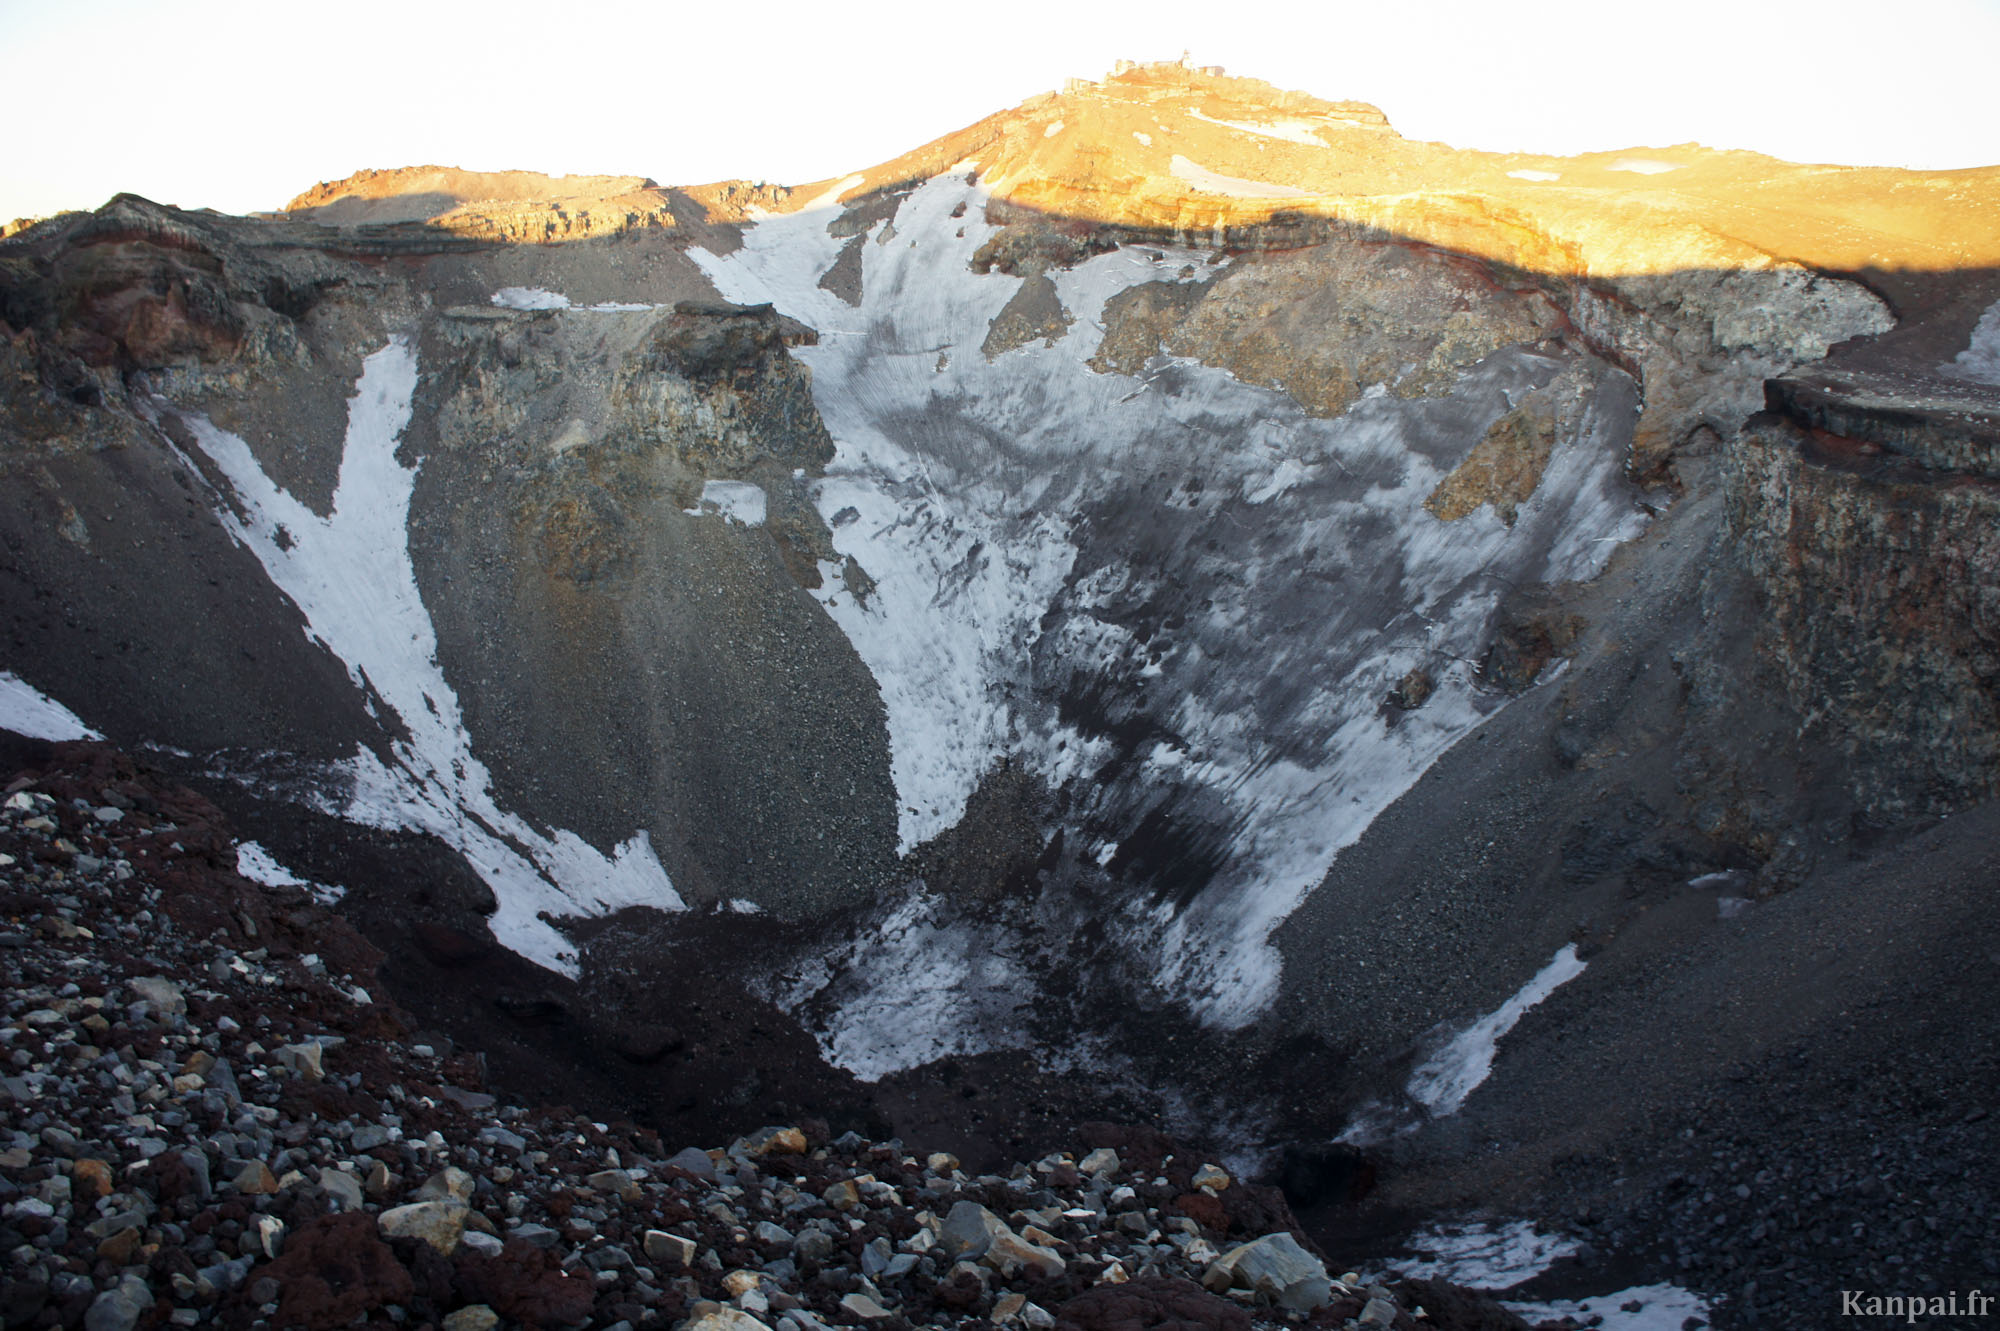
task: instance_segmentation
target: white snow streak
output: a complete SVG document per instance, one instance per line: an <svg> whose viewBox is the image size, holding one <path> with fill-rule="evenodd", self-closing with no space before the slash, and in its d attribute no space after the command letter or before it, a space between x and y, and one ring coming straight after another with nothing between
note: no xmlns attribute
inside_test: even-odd
<svg viewBox="0 0 2000 1331"><path fill-rule="evenodd" d="M1560 179L1560 173L1534 169L1518 169L1507 172L1508 177L1512 178L1535 182L1552 182Z"/></svg>
<svg viewBox="0 0 2000 1331"><path fill-rule="evenodd" d="M1229 176L1210 170L1177 153L1171 160L1170 168L1173 176L1201 192L1237 197L1268 198L1295 198L1308 196L1306 191L1297 187Z"/></svg>
<svg viewBox="0 0 2000 1331"><path fill-rule="evenodd" d="M563 294L539 288L519 287L508 287L496 291L490 299L494 306L523 311L567 309L572 305L571 300Z"/></svg>
<svg viewBox="0 0 2000 1331"><path fill-rule="evenodd" d="M1198 110L1192 110L1188 113L1193 119L1255 135L1292 142L1312 147L1323 148L1327 146L1317 135L1318 122L1301 119L1288 119L1271 122L1231 121L1211 117Z"/></svg>
<svg viewBox="0 0 2000 1331"><path fill-rule="evenodd" d="M1489 1076L1499 1039L1513 1029L1522 1016L1564 983L1582 973L1587 964L1578 959L1576 946L1572 943L1560 949L1552 960L1498 1009L1475 1022L1415 1070L1406 1088L1408 1095L1426 1107L1435 1118L1455 1114L1469 1094Z"/></svg>
<svg viewBox="0 0 2000 1331"><path fill-rule="evenodd" d="M318 883L303 879L281 864L259 842L251 841L238 844L236 870L241 876L266 885L304 887L321 905L332 905L346 894L343 887Z"/></svg>
<svg viewBox="0 0 2000 1331"><path fill-rule="evenodd" d="M194 413L185 418L200 448L227 477L237 506L218 505L218 518L259 559L274 584L299 607L311 636L344 662L356 687L395 713L409 735L392 743L393 767L365 748L341 767L352 791L333 811L364 825L429 832L459 850L492 889L500 906L489 923L496 940L532 961L573 975L575 950L543 917L595 913L637 904L679 910L683 904L651 850L647 832L638 831L608 858L568 830L546 833L496 805L487 768L473 755L458 699L438 667L435 631L418 591L405 531L417 472L396 460L397 442L409 421L418 377L417 356L408 338L399 335L367 359L349 409L348 430L330 517L323 518L271 482L244 441Z"/></svg>
<svg viewBox="0 0 2000 1331"><path fill-rule="evenodd" d="M1705 1324L1711 1316L1711 1305L1697 1294L1667 1283L1638 1286L1580 1300L1558 1300L1540 1303L1502 1301L1532 1326L1571 1319L1575 1325L1596 1327L1596 1331L1681 1331L1691 1320ZM1627 1312L1627 1305L1639 1305Z"/></svg>
<svg viewBox="0 0 2000 1331"><path fill-rule="evenodd" d="M1663 174L1681 169L1679 165L1654 159L1636 158L1622 158L1615 161L1605 168L1610 171L1625 172L1647 175Z"/></svg>
<svg viewBox="0 0 2000 1331"><path fill-rule="evenodd" d="M1950 377L2000 386L2000 301L1996 301L1984 313L1973 331L1967 347L1950 362L1940 367L1941 373Z"/></svg>
<svg viewBox="0 0 2000 1331"><path fill-rule="evenodd" d="M0 728L33 739L55 742L74 740L103 740L102 734L88 727L73 713L9 671L0 671Z"/></svg>

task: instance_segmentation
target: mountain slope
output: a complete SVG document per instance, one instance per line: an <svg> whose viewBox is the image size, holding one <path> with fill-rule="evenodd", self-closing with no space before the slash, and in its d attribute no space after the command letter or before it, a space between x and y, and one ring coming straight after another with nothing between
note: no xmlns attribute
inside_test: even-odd
<svg viewBox="0 0 2000 1331"><path fill-rule="evenodd" d="M450 979L452 949L496 940L550 971L509 970L509 1012L570 1014L519 1036L517 1073L604 1054L589 1076L664 1121L729 1125L771 1084L908 1128L1000 1141L1041 1129L1050 1105L1146 1104L1250 1160L1362 1140L1385 1160L1389 1203L1545 1202L1556 1159L1589 1157L1794 1040L1818 1050L1837 1015L1790 999L1785 968L1823 946L1814 895L1896 878L1895 849L1927 818L1989 798L1984 621L1896 601L1897 574L1846 600L1837 589L1887 564L1960 586L1989 504L1979 460L1993 406L1975 340L1995 299L1994 170L1933 175L1800 166L1688 146L1568 160L1472 154L1400 139L1373 110L1157 65L1049 95L863 173L794 190L393 171L320 186L276 219L184 214L127 198L5 243L6 668L121 744L171 756L304 877L340 884L404 982L470 1034L503 1019ZM1693 1021L1716 1040L1631 1084L1562 1041L1598 1022L1640 1044ZM1986 844L1951 827L1930 833L1950 887L1912 900L1915 939L1961 918ZM622 1012L695 1002L713 984L699 1042L619 1064ZM1699 960L1747 985L1737 1018L1657 979ZM1942 992L1923 983L1884 999L1868 1038L1887 1042ZM1908 659L1938 684L1884 710L1870 689ZM1581 964L1531 1006L1521 992L1563 955ZM732 1044L732 1002L780 1031ZM951 1086L992 1096L976 1130ZM1610 1165L1561 1185L1616 1193Z"/></svg>

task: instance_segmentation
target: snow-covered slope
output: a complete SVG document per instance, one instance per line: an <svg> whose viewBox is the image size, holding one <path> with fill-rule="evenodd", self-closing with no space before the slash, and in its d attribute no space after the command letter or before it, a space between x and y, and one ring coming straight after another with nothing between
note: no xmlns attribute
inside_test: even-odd
<svg viewBox="0 0 2000 1331"><path fill-rule="evenodd" d="M972 162L913 190L863 241L858 305L819 285L841 254L833 196L753 227L733 254L693 255L732 301L769 302L820 331L819 345L795 351L813 368L813 396L839 449L816 495L837 547L874 581L864 598L830 574L822 601L876 675L887 710L905 850L952 827L983 777L1002 762L1024 766L1058 792L1072 892L1110 905L1110 925L1149 981L1210 1025L1240 1026L1271 1001L1280 965L1268 935L1320 880L1335 855L1500 701L1471 672L1502 594L1513 585L1587 578L1644 521L1620 475L1636 399L1629 379L1597 372L1579 430L1558 441L1538 489L1510 525L1487 508L1447 524L1424 501L1497 418L1563 371L1572 352L1511 347L1485 358L1443 396L1403 398L1375 390L1338 419L1313 418L1288 396L1193 361L1157 355L1137 377L1094 370L1107 299L1136 283L1201 281L1227 259L1207 251L1128 246L1048 275L1073 322L1065 334L988 357L981 344L1024 278L973 271L972 258L994 232ZM881 1014L908 971L885 966L879 986L850 974L840 1012ZM954 1019L932 976L905 989L904 1021L921 1025ZM1416 667L1436 674L1436 690L1417 711L1385 709L1384 698ZM879 1072L879 1052L857 1055L837 1028L828 1048ZM903 1045L920 1062L934 1040Z"/></svg>
<svg viewBox="0 0 2000 1331"><path fill-rule="evenodd" d="M456 694L438 665L436 635L410 563L407 529L416 472L396 457L420 377L417 354L409 338L399 335L367 358L349 408L345 445L331 513L323 518L271 481L246 442L195 413L184 417L199 448L228 481L229 493L216 495L216 517L260 561L274 584L300 608L309 634L339 658L379 719L402 729L388 764L366 747L329 776L321 802L329 811L366 826L426 831L458 850L492 890L499 905L490 922L496 939L532 961L574 975L575 949L543 916L588 915L635 904L677 910L682 904L642 829L608 857L569 831L544 832L495 803L490 772L473 753Z"/></svg>

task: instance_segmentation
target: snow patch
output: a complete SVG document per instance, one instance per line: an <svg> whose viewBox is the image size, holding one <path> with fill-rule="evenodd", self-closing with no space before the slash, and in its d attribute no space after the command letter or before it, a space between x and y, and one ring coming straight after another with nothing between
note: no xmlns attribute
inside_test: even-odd
<svg viewBox="0 0 2000 1331"><path fill-rule="evenodd" d="M1412 1278L1446 1281L1483 1292L1498 1293L1517 1286L1549 1269L1554 1263L1576 1252L1580 1245L1572 1238L1542 1233L1526 1220L1500 1223L1470 1222L1440 1224L1411 1237L1408 1246L1426 1256L1418 1262L1397 1264L1395 1269ZM1532 1325L1573 1319L1573 1324L1594 1326L1600 1331L1680 1331L1690 1318L1706 1321L1712 1312L1708 1301L1687 1290L1661 1282L1577 1300L1502 1303Z"/></svg>
<svg viewBox="0 0 2000 1331"><path fill-rule="evenodd" d="M71 711L8 671L0 671L0 728L33 739L55 742L78 740L104 740L102 734L88 727Z"/></svg>
<svg viewBox="0 0 2000 1331"><path fill-rule="evenodd" d="M1491 1292L1513 1287L1545 1271L1557 1261L1575 1252L1579 1245L1574 1239L1539 1232L1530 1221L1515 1221L1499 1224L1472 1222L1442 1224L1414 1235L1407 1246L1424 1255L1425 1259L1396 1266L1407 1276L1428 1280L1441 1279L1472 1289Z"/></svg>
<svg viewBox="0 0 2000 1331"><path fill-rule="evenodd" d="M1560 179L1560 173L1534 169L1518 169L1507 172L1508 177L1512 178L1536 182L1552 182Z"/></svg>
<svg viewBox="0 0 2000 1331"><path fill-rule="evenodd" d="M1644 158L1620 158L1607 166L1605 170L1646 175L1663 174L1681 169L1679 164Z"/></svg>
<svg viewBox="0 0 2000 1331"><path fill-rule="evenodd" d="M1996 301L1984 313L1973 331L1968 346L1950 362L1940 367L1941 373L1949 377L2000 386L2000 301Z"/></svg>
<svg viewBox="0 0 2000 1331"><path fill-rule="evenodd" d="M301 878L280 863L257 841L238 843L235 871L241 876L266 885L302 887L321 905L333 905L345 895L345 887L317 883Z"/></svg>
<svg viewBox="0 0 2000 1331"><path fill-rule="evenodd" d="M1015 1017L1032 985L1025 971L1009 953L1006 939L992 928L962 918L919 880L910 896L874 927L863 931L841 951L795 978L777 997L790 1011L816 1007L828 1010L816 1038L826 1059L867 1082L945 1057L1019 1046L1026 1042Z"/></svg>
<svg viewBox="0 0 2000 1331"><path fill-rule="evenodd" d="M572 302L566 295L540 288L522 287L507 287L494 292L490 299L492 304L499 307L522 311L558 310L571 308Z"/></svg>
<svg viewBox="0 0 2000 1331"><path fill-rule="evenodd" d="M1574 1325L1595 1327L1597 1331L1682 1331L1689 1323L1704 1324L1711 1318L1711 1305L1696 1293L1668 1284L1648 1284L1585 1299L1531 1303L1502 1301L1505 1305L1533 1326L1570 1320Z"/></svg>
<svg viewBox="0 0 2000 1331"><path fill-rule="evenodd" d="M1044 138L1052 138L1061 132L1064 127L1064 122L1059 120L1052 123L1045 128L1044 133Z"/></svg>
<svg viewBox="0 0 2000 1331"><path fill-rule="evenodd" d="M1554 958L1498 1009L1475 1022L1417 1068L1405 1091L1437 1118L1456 1113L1470 1093L1490 1075L1498 1040L1514 1028L1523 1015L1563 984L1583 972L1587 964L1578 959L1576 946L1570 943L1557 952Z"/></svg>
<svg viewBox="0 0 2000 1331"><path fill-rule="evenodd" d="M246 443L196 412L183 415L196 443L234 490L233 501L219 497L214 510L227 532L260 560L271 580L302 611L308 636L340 659L372 708L394 711L407 735L389 743L390 762L365 747L336 769L342 791L319 801L326 811L378 828L427 832L457 849L494 892L499 907L489 923L496 940L530 960L567 974L576 974L575 948L544 918L597 913L639 904L673 910L685 908L641 830L606 856L569 831L545 832L496 804L489 772L473 753L459 701L438 666L435 630L418 591L407 543L407 522L417 471L397 460L398 443L410 419L418 377L417 354L408 336L398 335L366 360L349 409L347 434L330 516L323 518L270 480Z"/></svg>
<svg viewBox="0 0 2000 1331"><path fill-rule="evenodd" d="M1224 120L1209 116L1198 110L1188 112L1193 119L1254 135L1287 141L1321 149L1327 145L1316 134L1317 122L1301 119L1287 119L1269 122L1236 121Z"/></svg>
<svg viewBox="0 0 2000 1331"><path fill-rule="evenodd" d="M1307 196L1307 191L1296 187L1225 175L1211 170L1177 153L1171 160L1171 174L1200 192L1237 197L1266 198L1298 198Z"/></svg>
<svg viewBox="0 0 2000 1331"><path fill-rule="evenodd" d="M752 483L728 480L707 480L697 506L683 511L692 516L718 515L745 526L757 527L763 525L767 516L767 496L762 488Z"/></svg>
<svg viewBox="0 0 2000 1331"><path fill-rule="evenodd" d="M1134 130L1132 133L1133 138L1143 146L1151 146L1153 141L1152 136L1143 132Z"/></svg>

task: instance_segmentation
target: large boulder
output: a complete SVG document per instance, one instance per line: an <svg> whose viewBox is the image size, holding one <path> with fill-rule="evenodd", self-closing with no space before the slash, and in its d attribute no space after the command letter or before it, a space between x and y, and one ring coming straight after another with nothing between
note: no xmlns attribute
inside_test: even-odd
<svg viewBox="0 0 2000 1331"><path fill-rule="evenodd" d="M1331 1301L1331 1281L1322 1262L1304 1249L1290 1233L1270 1234L1229 1250L1207 1268L1202 1283L1216 1293L1232 1288L1249 1289L1263 1299L1292 1311L1309 1312Z"/></svg>

